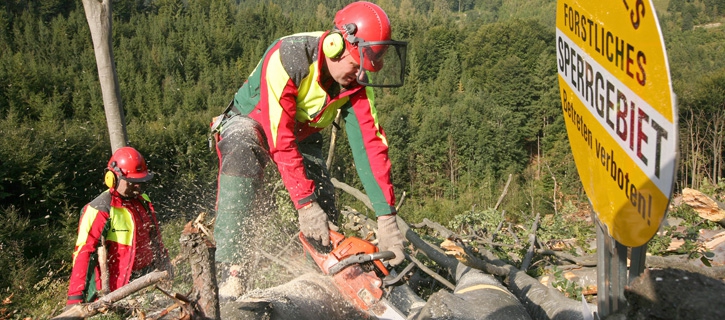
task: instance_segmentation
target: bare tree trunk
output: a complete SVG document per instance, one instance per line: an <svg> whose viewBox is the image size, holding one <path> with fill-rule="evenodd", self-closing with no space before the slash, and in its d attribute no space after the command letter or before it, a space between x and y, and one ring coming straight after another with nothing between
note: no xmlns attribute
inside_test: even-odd
<svg viewBox="0 0 725 320"><path fill-rule="evenodd" d="M712 172L713 185L717 185L721 176L722 167L723 139L725 139L725 112L722 110L718 110L712 117L713 138L712 149L712 153L713 157L712 162L713 165Z"/></svg>
<svg viewBox="0 0 725 320"><path fill-rule="evenodd" d="M92 38L103 99L112 151L116 150L127 145L127 136L124 115L119 86L114 59L112 47L112 0L82 0Z"/></svg>
<svg viewBox="0 0 725 320"><path fill-rule="evenodd" d="M552 197L553 207L555 212L555 216L558 216L559 212L558 211L559 205L562 205L558 199L559 190L556 178L554 174L547 163L546 166L549 172L554 183L553 189L553 193Z"/></svg>
<svg viewBox="0 0 725 320"><path fill-rule="evenodd" d="M698 121L693 113L688 121L689 134L690 144L690 152L689 156L690 162L691 167L689 171L691 176L690 179L691 187L695 189L699 188L698 178L699 164L699 126Z"/></svg>
<svg viewBox="0 0 725 320"><path fill-rule="evenodd" d="M457 188L456 187L456 150L455 141L452 135L449 132L448 139L448 160L450 168L450 179L451 187L454 191L452 196L455 197Z"/></svg>
<svg viewBox="0 0 725 320"><path fill-rule="evenodd" d="M512 178L512 174L509 174L509 176L502 192L502 193L497 201L497 202L494 207L494 210L497 210L498 206L499 207L507 193L508 189L510 183Z"/></svg>

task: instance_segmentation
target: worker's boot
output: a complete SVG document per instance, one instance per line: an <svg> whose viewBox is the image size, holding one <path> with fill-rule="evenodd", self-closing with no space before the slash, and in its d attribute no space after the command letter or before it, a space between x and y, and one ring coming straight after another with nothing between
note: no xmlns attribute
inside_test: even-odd
<svg viewBox="0 0 725 320"><path fill-rule="evenodd" d="M246 292L245 288L244 273L241 265L231 265L228 269L224 271L226 274L226 278L223 282L219 287L219 300L235 300Z"/></svg>

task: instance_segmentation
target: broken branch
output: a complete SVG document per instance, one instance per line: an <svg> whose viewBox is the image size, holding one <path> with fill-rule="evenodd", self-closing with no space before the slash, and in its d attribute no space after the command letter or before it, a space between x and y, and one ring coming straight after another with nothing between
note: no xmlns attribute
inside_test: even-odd
<svg viewBox="0 0 725 320"><path fill-rule="evenodd" d="M156 283L168 277L168 271L154 271L133 281L118 289L102 297L96 301L84 304L79 304L65 311L52 319L59 320L79 319L89 317L99 313L103 309L119 301L132 294Z"/></svg>
<svg viewBox="0 0 725 320"><path fill-rule="evenodd" d="M521 270L527 271L535 253L536 245L536 232L538 228L539 218L540 220L540 215L538 212L537 214L531 228L529 235L529 248L526 254L521 266Z"/></svg>

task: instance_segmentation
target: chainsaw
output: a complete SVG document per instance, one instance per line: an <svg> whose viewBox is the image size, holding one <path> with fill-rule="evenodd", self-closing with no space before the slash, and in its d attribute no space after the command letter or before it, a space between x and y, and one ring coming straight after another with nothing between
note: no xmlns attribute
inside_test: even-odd
<svg viewBox="0 0 725 320"><path fill-rule="evenodd" d="M332 250L327 253L323 253L324 249L312 243L301 233L298 235L304 250L315 262L324 274L332 277L336 286L344 297L357 308L379 319L401 320L406 319L405 315L386 299L388 292L386 288L399 282L414 264L410 264L399 276L387 269L381 260L388 260L394 258L395 254L390 251L379 251L378 247L366 240L355 237L347 237L330 229L330 238Z"/></svg>

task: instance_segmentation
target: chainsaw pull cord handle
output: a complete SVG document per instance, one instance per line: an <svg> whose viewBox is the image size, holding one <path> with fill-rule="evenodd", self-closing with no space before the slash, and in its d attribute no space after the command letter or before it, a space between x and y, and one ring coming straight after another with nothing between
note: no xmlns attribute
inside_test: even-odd
<svg viewBox="0 0 725 320"><path fill-rule="evenodd" d="M334 275L341 271L345 268L351 265L355 264L359 264L371 261L378 260L387 260L395 258L395 254L391 251L383 251L370 254L360 254L351 256L342 260L336 264L329 268L329 275Z"/></svg>

